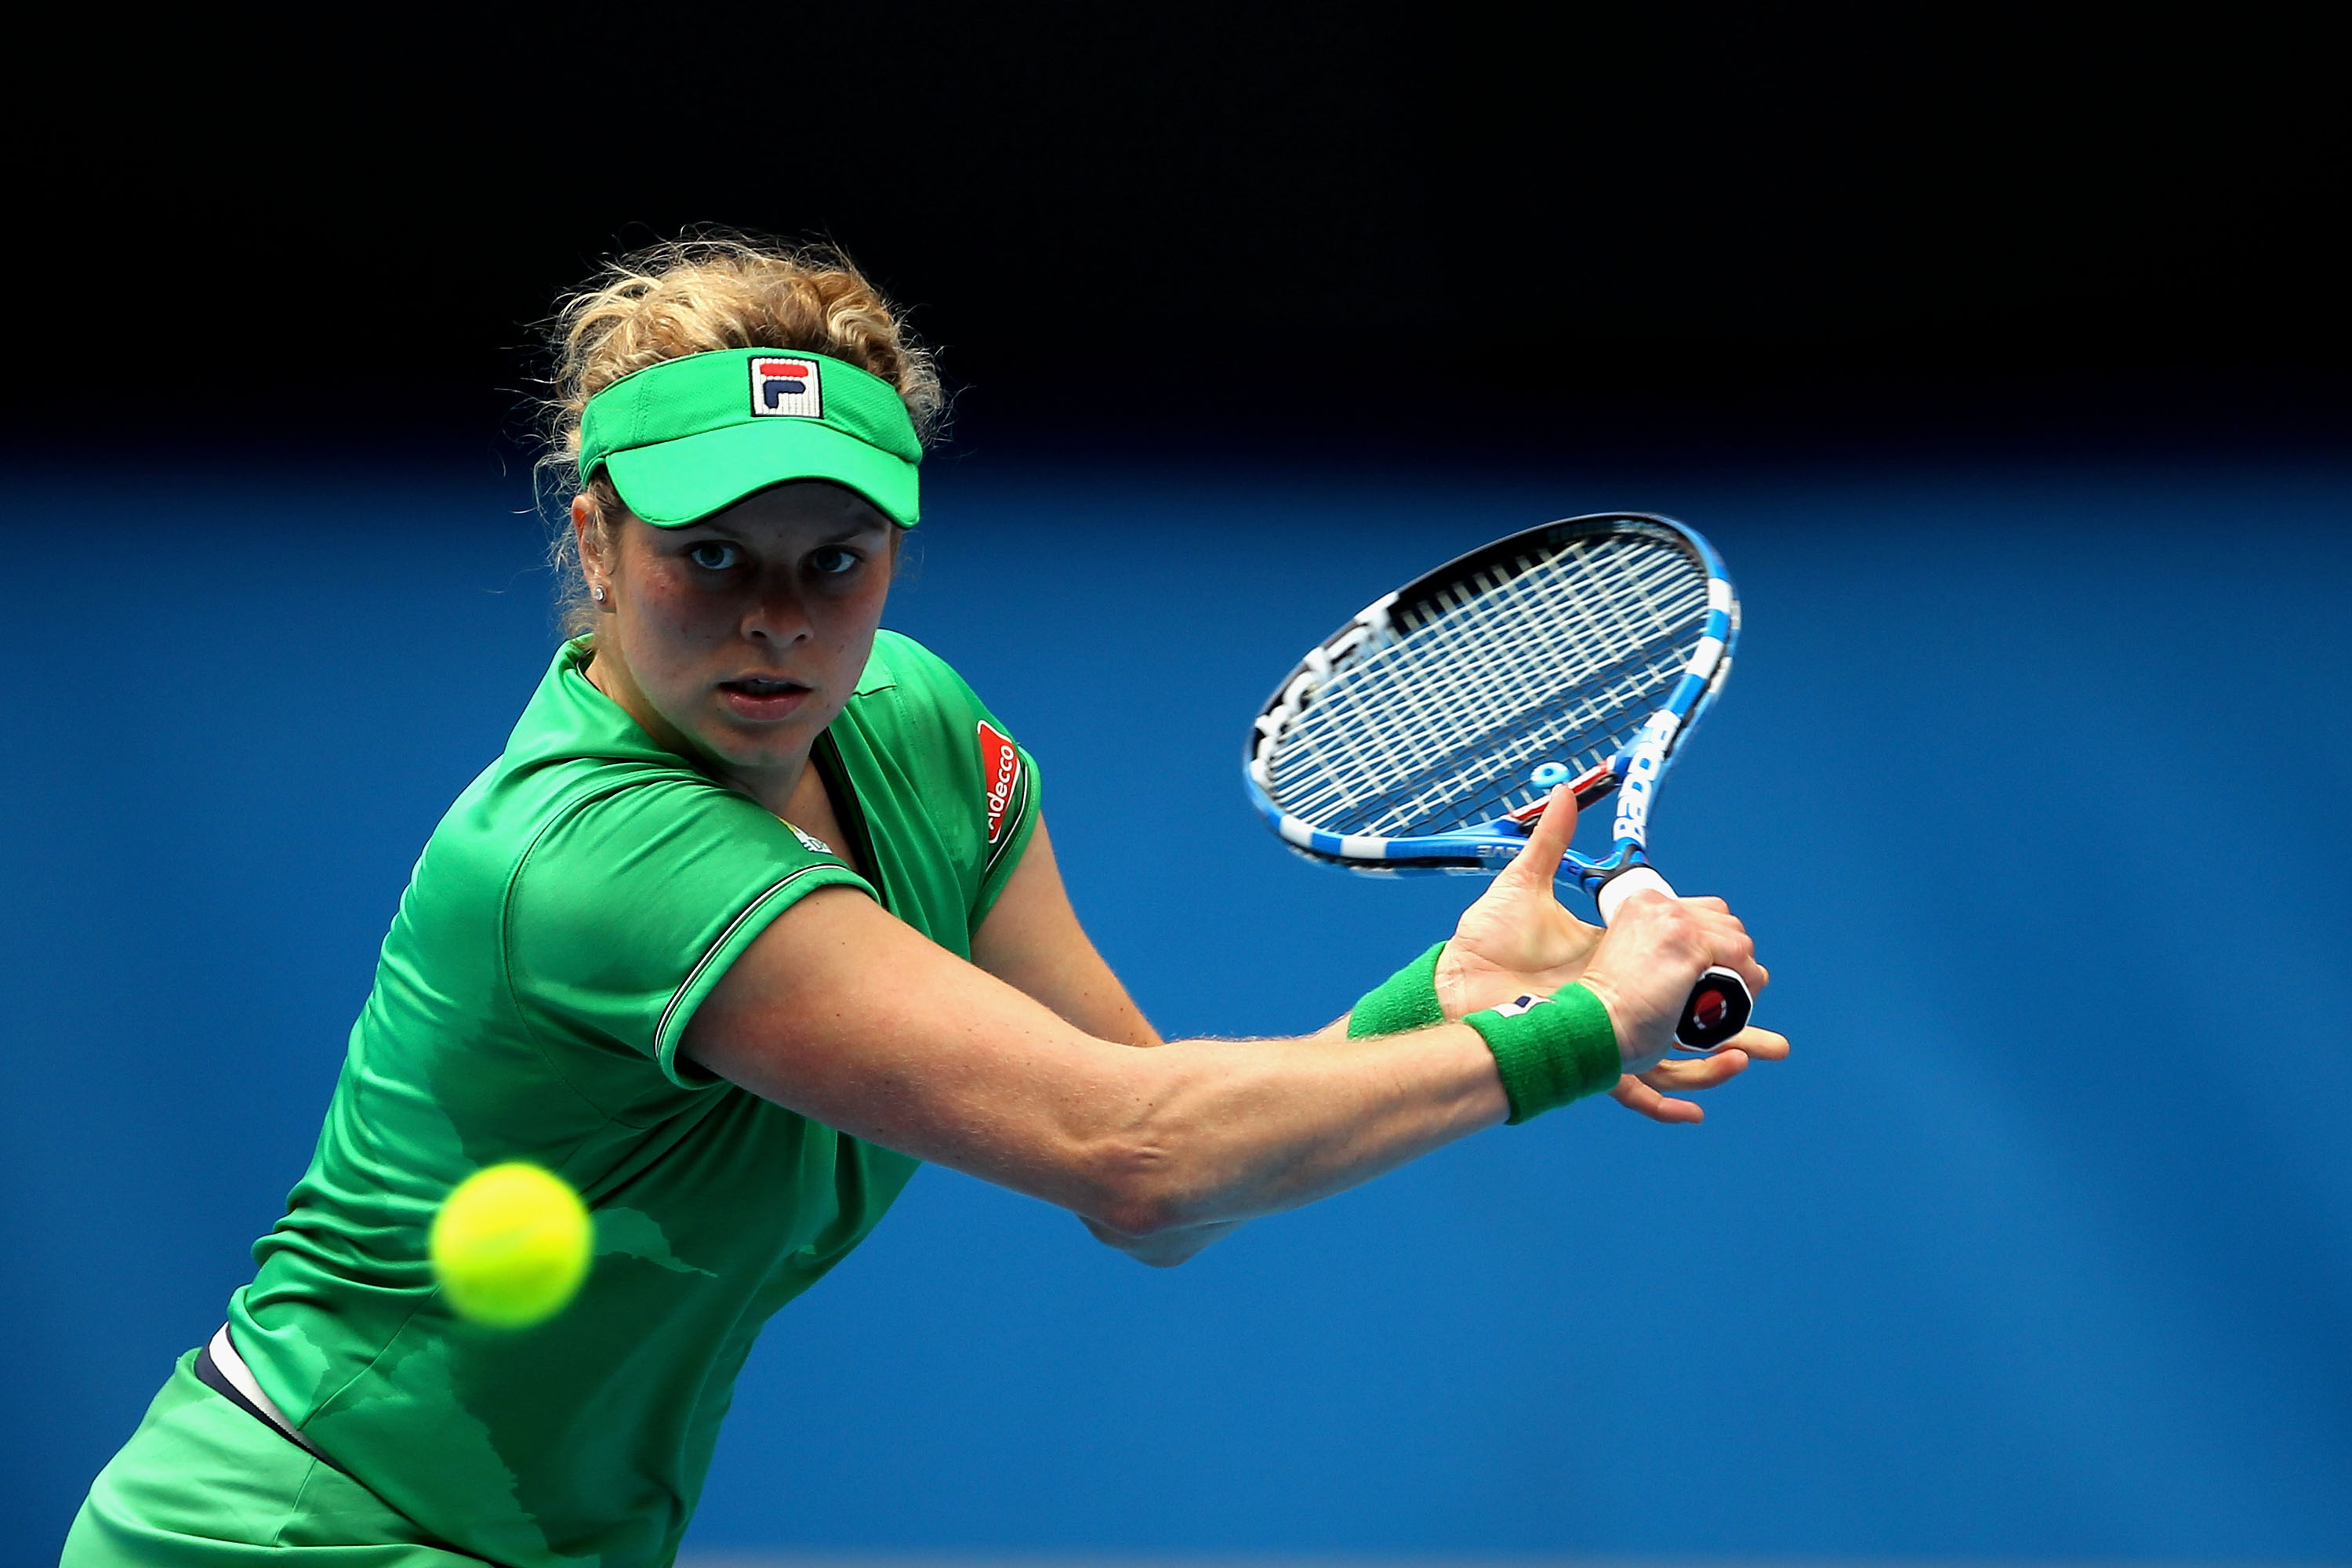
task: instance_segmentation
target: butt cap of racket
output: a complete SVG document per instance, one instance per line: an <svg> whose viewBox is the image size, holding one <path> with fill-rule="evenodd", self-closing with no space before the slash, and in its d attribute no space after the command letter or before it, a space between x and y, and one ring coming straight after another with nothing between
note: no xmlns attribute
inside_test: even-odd
<svg viewBox="0 0 2352 1568"><path fill-rule="evenodd" d="M1692 1050L1711 1050L1732 1038L1748 1026L1753 1008L1753 996L1743 979L1728 968L1712 965L1703 973L1688 998L1675 1029L1676 1042Z"/></svg>

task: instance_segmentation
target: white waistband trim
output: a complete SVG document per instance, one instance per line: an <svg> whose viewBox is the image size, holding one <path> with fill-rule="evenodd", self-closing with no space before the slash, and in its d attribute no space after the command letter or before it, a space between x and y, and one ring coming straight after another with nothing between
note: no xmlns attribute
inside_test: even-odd
<svg viewBox="0 0 2352 1568"><path fill-rule="evenodd" d="M235 1388L250 1401L274 1426L304 1448L317 1454L317 1450L263 1390L234 1347L226 1322L222 1325L209 1342L208 1351L214 1363Z"/></svg>

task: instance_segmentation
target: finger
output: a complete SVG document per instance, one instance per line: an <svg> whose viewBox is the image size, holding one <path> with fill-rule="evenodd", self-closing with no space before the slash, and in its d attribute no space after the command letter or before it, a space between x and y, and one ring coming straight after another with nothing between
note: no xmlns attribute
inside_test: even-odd
<svg viewBox="0 0 2352 1568"><path fill-rule="evenodd" d="M1747 981L1752 992L1761 990L1769 984L1769 971L1755 958L1753 941L1739 920L1726 913L1701 908L1686 908L1715 900L1683 900L1691 918L1705 935L1713 962L1731 968Z"/></svg>
<svg viewBox="0 0 2352 1568"><path fill-rule="evenodd" d="M1772 1031L1750 1026L1733 1037L1723 1048L1739 1050L1753 1058L1776 1061L1785 1059L1790 1054L1790 1043L1785 1037Z"/></svg>
<svg viewBox="0 0 2352 1568"><path fill-rule="evenodd" d="M1659 1089L1688 1093L1713 1087L1742 1073L1756 1059L1780 1060L1789 1055L1789 1041L1772 1031L1749 1026L1706 1058L1666 1059L1642 1079Z"/></svg>
<svg viewBox="0 0 2352 1568"><path fill-rule="evenodd" d="M1527 846L1508 869L1528 879L1549 884L1555 876L1574 834L1577 811L1572 789L1563 784L1551 790L1543 816L1539 818Z"/></svg>
<svg viewBox="0 0 2352 1568"><path fill-rule="evenodd" d="M1704 1109L1692 1102L1672 1099L1661 1094L1639 1079L1624 1075L1612 1092L1612 1098L1628 1109L1657 1121L1673 1124L1695 1124L1705 1121Z"/></svg>
<svg viewBox="0 0 2352 1568"><path fill-rule="evenodd" d="M1642 1076L1642 1080L1659 1089L1679 1092L1693 1092L1715 1087L1745 1071L1750 1061L1744 1051L1727 1047L1701 1058L1669 1058Z"/></svg>

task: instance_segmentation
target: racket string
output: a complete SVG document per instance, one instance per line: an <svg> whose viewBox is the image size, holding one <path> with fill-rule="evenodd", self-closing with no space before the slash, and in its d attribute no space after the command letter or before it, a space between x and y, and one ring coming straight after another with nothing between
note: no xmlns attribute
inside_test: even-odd
<svg viewBox="0 0 2352 1568"><path fill-rule="evenodd" d="M1562 761L1580 772L1613 754L1683 673L1706 618L1705 571L1676 546L1643 535L1570 541L1555 550L1491 565L1438 591L1430 605L1409 613L1390 642L1367 647L1335 670L1270 751L1273 795L1282 809L1329 831L1415 837L1483 821L1533 797L1526 777L1534 762Z"/></svg>
<svg viewBox="0 0 2352 1568"><path fill-rule="evenodd" d="M1319 722L1303 728L1299 741L1310 744L1318 730L1340 740L1349 765L1334 769L1333 782L1358 806L1366 792L1391 794L1398 769L1381 763L1394 757L1401 739L1416 741L1422 773L1432 762L1454 762L1452 753L1494 746L1496 724L1532 717L1496 700L1508 694L1524 700L1529 689L1519 679L1505 685L1467 679L1463 654L1482 644L1490 656L1500 655L1496 672L1516 676L1536 656L1552 652L1546 638L1515 647L1496 633L1507 604L1496 595L1504 583L1491 571L1475 584L1480 595L1454 587L1439 595L1440 615L1424 623L1430 630L1354 675L1354 701L1347 701L1345 689L1327 689ZM1425 742L1444 731L1451 714L1456 743L1433 758ZM1589 615L1571 615L1554 632L1595 632ZM1349 724L1371 715L1384 701L1391 711L1386 723ZM1570 679L1590 685L1594 670L1589 667L1568 671ZM1426 797L1400 803L1408 816L1420 816ZM1557 743L1559 714L1544 738ZM1427 671L1428 679L1412 679L1416 670ZM1482 605L1486 614L1465 613ZM1515 577L1530 576L1524 564Z"/></svg>

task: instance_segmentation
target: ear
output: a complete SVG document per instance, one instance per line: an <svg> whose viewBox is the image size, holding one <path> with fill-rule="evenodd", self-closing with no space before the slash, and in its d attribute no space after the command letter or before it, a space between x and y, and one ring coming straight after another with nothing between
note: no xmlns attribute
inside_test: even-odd
<svg viewBox="0 0 2352 1568"><path fill-rule="evenodd" d="M585 491L574 495L570 506L570 519L583 563L590 559L595 539L593 505Z"/></svg>
<svg viewBox="0 0 2352 1568"><path fill-rule="evenodd" d="M600 583L612 574L612 563L604 559L604 531L595 525L595 501L588 498L588 490L572 497L572 543L578 545L582 576L588 582L588 590L597 595L597 602L603 602Z"/></svg>
<svg viewBox="0 0 2352 1568"><path fill-rule="evenodd" d="M585 492L575 494L571 505L571 521L574 532L580 565L592 597L600 605L607 605L609 598L610 563L603 557L603 531L597 527L594 505Z"/></svg>

